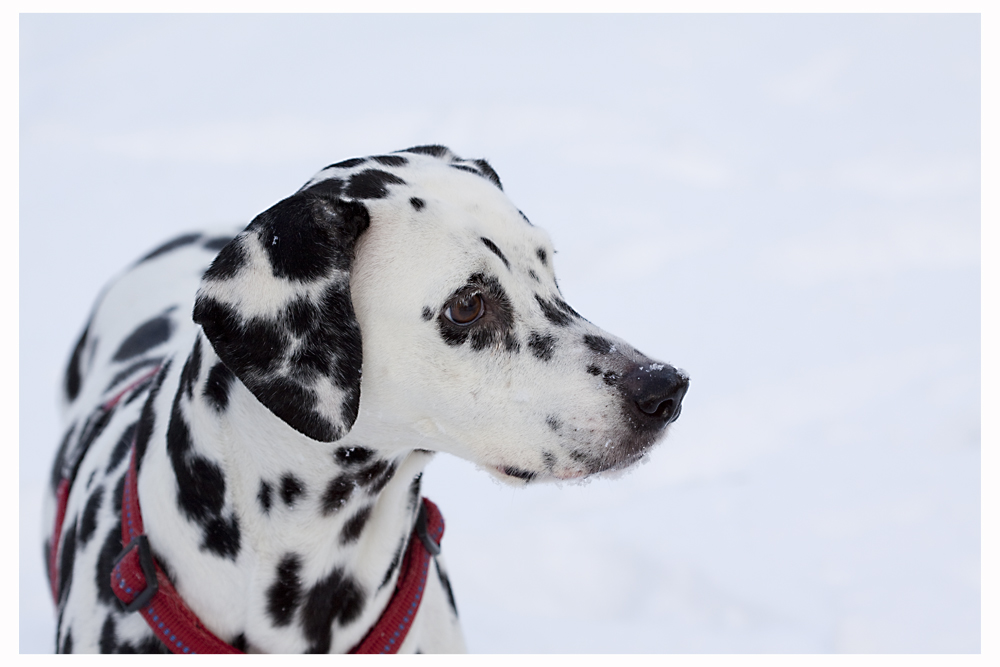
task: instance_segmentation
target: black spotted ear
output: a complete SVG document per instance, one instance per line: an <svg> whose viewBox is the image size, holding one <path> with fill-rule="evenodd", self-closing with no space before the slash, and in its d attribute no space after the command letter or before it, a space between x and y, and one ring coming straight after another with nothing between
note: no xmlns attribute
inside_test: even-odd
<svg viewBox="0 0 1000 667"><path fill-rule="evenodd" d="M356 241L369 225L369 213L362 203L340 200L331 188L321 182L278 203L255 218L246 229L224 247L204 275L194 306L194 321L199 324L221 360L268 410L308 437L328 443L346 436L356 419L359 405L362 358L362 338L350 297L349 274Z"/></svg>

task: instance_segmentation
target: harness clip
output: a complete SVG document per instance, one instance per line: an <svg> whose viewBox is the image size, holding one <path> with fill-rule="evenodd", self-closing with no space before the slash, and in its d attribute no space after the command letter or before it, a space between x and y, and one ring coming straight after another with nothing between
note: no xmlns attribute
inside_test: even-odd
<svg viewBox="0 0 1000 667"><path fill-rule="evenodd" d="M114 561L111 574L111 583L112 589L118 598L123 610L129 613L140 610L151 601L158 591L158 585L155 566L146 535L140 534L133 538ZM134 570L135 564L124 562L127 557L136 549L139 563L146 585L143 591L137 593L130 603L124 597L132 594L125 588L126 583L125 574L122 570L129 569ZM131 572L131 578L136 580L135 573Z"/></svg>

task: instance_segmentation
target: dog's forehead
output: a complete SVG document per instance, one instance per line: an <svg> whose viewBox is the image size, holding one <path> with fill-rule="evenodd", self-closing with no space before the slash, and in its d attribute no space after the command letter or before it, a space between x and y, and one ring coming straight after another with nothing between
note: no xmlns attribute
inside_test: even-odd
<svg viewBox="0 0 1000 667"><path fill-rule="evenodd" d="M439 226L443 229L472 236L490 235L510 241L535 241L548 243L547 235L532 226L511 201L496 185L482 177L438 163L414 168L409 175L413 196L420 198L424 206L409 217L416 222ZM405 199L405 193L401 192L401 199Z"/></svg>
<svg viewBox="0 0 1000 667"><path fill-rule="evenodd" d="M464 240L477 243L484 237L504 248L505 253L535 256L540 248L551 255L551 241L545 231L533 226L502 190L491 167L481 160L462 160L448 152L440 155L406 151L392 155L350 159L325 168L315 175L303 189L328 181L340 181L336 190L347 197L361 200L369 210L375 225L393 227L393 233L405 237L415 234L425 238L430 232L448 237L451 242ZM365 174L378 174L379 187L355 187L356 182L366 183Z"/></svg>

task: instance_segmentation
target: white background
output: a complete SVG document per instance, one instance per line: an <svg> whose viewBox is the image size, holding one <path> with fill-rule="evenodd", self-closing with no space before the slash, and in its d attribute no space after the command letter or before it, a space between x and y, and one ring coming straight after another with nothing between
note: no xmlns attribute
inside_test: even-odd
<svg viewBox="0 0 1000 667"><path fill-rule="evenodd" d="M54 615L42 569L39 504L60 432L55 399L66 360L101 286L139 255L181 231L249 220L333 161L426 143L445 143L463 157L488 157L513 201L556 241L556 270L566 299L587 318L692 375L682 418L645 464L620 479L518 490L500 486L471 465L442 455L427 470L425 492L442 507L448 527L444 546L470 650L484 652L980 652L980 27L977 15L640 16L21 16L20 21L20 421L19 466L20 652L52 649Z"/></svg>

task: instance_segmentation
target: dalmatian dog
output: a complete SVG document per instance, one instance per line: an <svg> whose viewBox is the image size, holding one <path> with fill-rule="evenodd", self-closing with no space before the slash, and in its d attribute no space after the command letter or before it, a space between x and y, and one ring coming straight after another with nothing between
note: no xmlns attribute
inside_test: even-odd
<svg viewBox="0 0 1000 667"><path fill-rule="evenodd" d="M181 626L203 632L235 652L350 652L377 628L401 589L408 550L425 554L419 604L405 610L407 629L391 649L401 652L461 652L465 648L451 585L421 497L421 472L437 451L465 458L505 483L524 485L624 470L644 457L678 416L689 381L683 372L650 358L582 317L561 298L553 270L553 244L503 193L499 177L485 160L462 160L442 146L420 146L391 154L346 160L326 167L294 194L261 213L240 233L184 235L151 252L105 290L71 355L62 389L66 430L54 464L45 520L45 554L58 611L57 652L186 652ZM147 594L152 579L186 610L170 618L161 605L122 597Z"/></svg>

